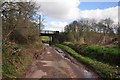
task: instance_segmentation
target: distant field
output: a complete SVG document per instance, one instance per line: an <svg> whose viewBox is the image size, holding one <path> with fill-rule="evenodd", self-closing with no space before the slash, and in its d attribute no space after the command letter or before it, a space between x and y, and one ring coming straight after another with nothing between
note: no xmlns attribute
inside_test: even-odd
<svg viewBox="0 0 120 80"><path fill-rule="evenodd" d="M50 41L51 39L51 37L47 36L41 36L42 40L46 41Z"/></svg>

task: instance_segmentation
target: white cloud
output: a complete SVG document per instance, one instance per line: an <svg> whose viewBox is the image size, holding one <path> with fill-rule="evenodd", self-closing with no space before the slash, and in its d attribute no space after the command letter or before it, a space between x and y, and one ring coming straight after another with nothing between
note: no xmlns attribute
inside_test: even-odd
<svg viewBox="0 0 120 80"><path fill-rule="evenodd" d="M38 3L39 1L39 5L41 5L40 11L46 16L50 18L59 19L71 20L83 18L95 18L97 20L108 18L110 18L114 20L115 22L116 24L118 20L118 5L117 7L113 7L105 9L88 10L83 10L85 11L79 10L81 9L77 7L80 5L80 1L82 0L39 0Z"/></svg>
<svg viewBox="0 0 120 80"><path fill-rule="evenodd" d="M88 18L92 19L93 18L97 20L98 21L102 19L109 18L110 18L116 23L118 23L118 6L114 7L113 7L105 9L100 9L92 10L88 10L80 11L80 13L79 17L82 18Z"/></svg>
<svg viewBox="0 0 120 80"><path fill-rule="evenodd" d="M65 25L67 25L67 23L67 21L76 20L74 19L88 18L93 19L93 18L97 20L98 21L102 19L109 18L113 19L113 20L116 24L118 21L118 5L117 7L113 7L105 9L88 10L79 10L81 9L77 7L80 5L80 1L82 0L36 0L39 2L37 2L40 6L40 12L46 16L48 18L53 20L51 21L46 21L48 22L47 25L48 27L49 25L49 29L54 30L59 30L59 31L63 30ZM66 21L66 22L61 22L64 21ZM61 19L62 21L60 21ZM86 7L87 9L87 6Z"/></svg>
<svg viewBox="0 0 120 80"><path fill-rule="evenodd" d="M69 23L65 22L55 21L50 21L52 22L48 22L47 25L47 26L51 27L48 29L52 30L56 30L63 31L65 26Z"/></svg>
<svg viewBox="0 0 120 80"><path fill-rule="evenodd" d="M53 1L47 0L43 0L45 1L40 0L39 3L40 7L40 11L46 16L53 18L68 19L76 19L77 18L79 14L79 10L78 5L79 7L80 1L78 0L51 0Z"/></svg>
<svg viewBox="0 0 120 80"><path fill-rule="evenodd" d="M68 24L67 23L67 22L50 22L50 25L54 27L62 27Z"/></svg>

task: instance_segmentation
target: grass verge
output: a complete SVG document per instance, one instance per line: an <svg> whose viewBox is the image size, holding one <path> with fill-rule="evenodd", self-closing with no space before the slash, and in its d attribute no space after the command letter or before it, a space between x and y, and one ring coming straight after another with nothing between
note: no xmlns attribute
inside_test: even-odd
<svg viewBox="0 0 120 80"><path fill-rule="evenodd" d="M107 64L94 60L88 57L86 57L82 56L75 51L71 48L65 45L60 44L56 44L56 46L66 51L72 55L74 57L86 64L93 68L96 73L99 74L100 77L105 78L120 78L120 74L119 76L118 71L119 73L118 69L119 71L118 67L111 66Z"/></svg>
<svg viewBox="0 0 120 80"><path fill-rule="evenodd" d="M69 43L63 43L66 45L70 47L80 54L84 56L87 56L88 57L96 60L104 63L109 63L111 65L120 66L120 60L119 62L120 58L120 49L119 48L111 47L107 47L96 45L92 45L84 44L84 45Z"/></svg>

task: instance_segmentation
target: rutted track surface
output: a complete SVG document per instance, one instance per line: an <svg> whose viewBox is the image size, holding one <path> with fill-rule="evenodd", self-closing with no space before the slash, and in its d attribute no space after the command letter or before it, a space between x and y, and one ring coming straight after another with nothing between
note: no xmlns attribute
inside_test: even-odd
<svg viewBox="0 0 120 80"><path fill-rule="evenodd" d="M36 60L32 62L32 64L30 66L28 71L27 72L25 77L28 78L95 78L99 77L83 65L80 63L75 59L68 54L63 52L61 49L54 47L52 47L46 46L46 48L44 52L40 55L38 55Z"/></svg>

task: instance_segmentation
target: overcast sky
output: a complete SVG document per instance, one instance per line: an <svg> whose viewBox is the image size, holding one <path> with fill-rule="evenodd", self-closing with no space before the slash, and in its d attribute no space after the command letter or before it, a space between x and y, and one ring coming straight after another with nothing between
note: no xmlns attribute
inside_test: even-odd
<svg viewBox="0 0 120 80"><path fill-rule="evenodd" d="M40 8L39 13L43 14L45 19L44 24L45 22L44 30L50 30L59 31L63 31L64 27L71 22L75 20L81 19L84 18L88 18L92 19L93 18L99 21L99 20L107 18L109 18L109 17L114 20L115 23L117 23L118 19L118 2L82 2L82 0L47 0L41 1L41 0L36 4L40 5Z"/></svg>

